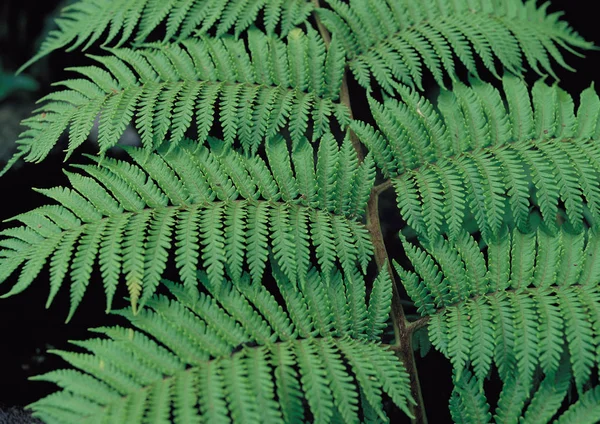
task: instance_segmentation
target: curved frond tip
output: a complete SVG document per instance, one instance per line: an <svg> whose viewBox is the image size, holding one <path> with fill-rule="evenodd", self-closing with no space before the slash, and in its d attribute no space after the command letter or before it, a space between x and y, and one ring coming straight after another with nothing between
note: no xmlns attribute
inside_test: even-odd
<svg viewBox="0 0 600 424"><path fill-rule="evenodd" d="M60 16L56 21L58 28L51 31L43 42L38 53L20 68L19 72L54 51L67 48L71 50L82 47L84 50L100 40L110 26L108 33L102 40L102 45L119 47L123 45L143 42L159 29L165 29L164 42L186 39L193 35L203 35L214 29L219 37L232 30L238 36L256 22L260 12L266 33L285 36L294 28L306 20L313 8L312 3L304 0L258 0L250 2L246 0L187 0L183 1L169 0L82 0L63 8Z"/></svg>

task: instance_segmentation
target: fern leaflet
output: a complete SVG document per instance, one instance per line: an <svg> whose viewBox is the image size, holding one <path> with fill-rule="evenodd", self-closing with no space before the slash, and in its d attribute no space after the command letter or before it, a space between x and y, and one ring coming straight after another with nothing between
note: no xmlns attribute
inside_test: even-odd
<svg viewBox="0 0 600 424"><path fill-rule="evenodd" d="M222 280L226 273L237 277L247 268L256 284L262 280L270 250L285 274L294 281L308 270L311 246L316 247L316 259L327 275L338 262L348 272L360 264L364 274L372 252L367 231L360 222L370 189L360 191L362 196L352 196L358 186L374 184L373 161L366 160L361 164L351 159L346 170L350 182L333 179L337 169L330 164L340 156L348 157L348 139L340 147L331 137L327 151L318 150L316 168L291 167L307 154L314 155L307 139L300 140L291 155L284 138L275 138L266 144L268 162L256 157L245 157L219 140L211 139L212 149L197 147L192 141L182 141L175 151L165 144L158 154L149 154L138 148L126 149L137 164L107 158L96 161L96 165L77 165L85 174L68 173L73 189L58 187L39 191L58 202L59 207L43 207L14 217L26 225L5 230L0 271L2 282L22 263L23 269L17 282L5 297L26 289L49 260L52 277L50 303L70 270L72 307L69 318L81 300L95 260L99 259L107 297L107 311L120 278L124 275L134 310L154 294L174 245L176 265L183 283L190 289L196 285L195 272L198 267L205 269L214 285ZM350 202L336 203L331 201L333 194ZM364 179L364 168L369 168L370 179ZM323 189L331 195L317 197ZM296 178L302 179L303 185L296 184Z"/></svg>
<svg viewBox="0 0 600 424"><path fill-rule="evenodd" d="M171 292L170 296L154 296L148 300L148 307L135 315L131 309L116 312L129 320L136 329L116 326L94 329L105 337L74 343L88 353L53 351L79 370L58 370L34 378L57 383L63 390L33 403L34 414L49 423L74 423L89 420L108 420L115 423L127 423L153 419L183 423L203 419L219 422L231 420L235 423L257 422L264 419L277 424L304 417L303 407L293 408L294 403L307 399L309 413L324 423L338 413L346 423L359 423L358 389L365 392L368 406L382 419L388 419L378 400L382 392L388 394L396 405L409 415L408 404L413 403L408 387L408 374L392 352L378 342L379 336L366 331L353 334L333 324L325 333L302 338L294 328L298 321L292 311L310 298L308 287L324 287L325 279L312 269L304 286L296 285L275 268L278 289L284 297L284 310L265 286L254 284L246 273L235 281L223 280L215 286L203 272L197 275L207 291L189 290L180 284L164 281ZM382 303L389 305L372 312L372 319L377 322L388 320L391 291L383 289ZM337 291L318 299L321 303L338 302L349 305L350 299ZM314 329L321 326L323 317L309 308L306 318ZM355 286L364 286L364 279L345 279L351 293ZM277 316L288 322L286 333L277 332ZM342 322L352 322L353 318L347 307ZM284 295L290 284L297 295L291 298ZM364 297L362 307L367 308Z"/></svg>

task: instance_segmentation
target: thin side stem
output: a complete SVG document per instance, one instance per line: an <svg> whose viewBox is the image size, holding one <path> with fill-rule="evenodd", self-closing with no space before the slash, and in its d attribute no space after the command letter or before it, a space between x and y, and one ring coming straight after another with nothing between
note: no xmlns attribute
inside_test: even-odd
<svg viewBox="0 0 600 424"><path fill-rule="evenodd" d="M391 180L386 180L386 181L376 186L372 189L372 194L377 196L389 189L393 187L392 186Z"/></svg>
<svg viewBox="0 0 600 424"><path fill-rule="evenodd" d="M415 424L427 424L427 419L412 346L412 333L413 329L408 327L408 322L405 316L400 296L384 241L380 222L378 201L380 193L391 187L391 182L387 181L373 188L367 204L366 223L374 248L374 254L378 270L386 266L392 282L392 288L393 292L391 313L394 329L396 344L394 350L405 366L410 376L411 395L417 403L410 408L414 416L411 421ZM347 79L348 74L344 73L340 94L340 100L348 109L351 120L353 116L350 95ZM357 154L360 163L365 159L362 145L354 132L349 131L349 136L353 147ZM327 47L331 40L331 36L315 13L315 18L318 29ZM320 7L319 0L312 0L316 7Z"/></svg>
<svg viewBox="0 0 600 424"><path fill-rule="evenodd" d="M425 327L428 323L430 319L429 315L428 317L422 317L412 322L407 325L407 329L411 334L420 329Z"/></svg>

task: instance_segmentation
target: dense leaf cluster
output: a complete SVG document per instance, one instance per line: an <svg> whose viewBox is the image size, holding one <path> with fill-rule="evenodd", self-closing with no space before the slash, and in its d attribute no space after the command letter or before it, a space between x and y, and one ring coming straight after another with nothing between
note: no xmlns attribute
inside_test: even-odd
<svg viewBox="0 0 600 424"><path fill-rule="evenodd" d="M109 311L120 286L126 287L130 308L117 311L130 325L95 329L100 337L74 343L80 350L54 351L74 367L37 377L57 384L61 390L31 405L36 416L48 423L296 423L310 421L321 423L397 422L396 413L422 423L425 417L412 350L416 338L425 352L430 343L452 363L454 389L448 405L455 422L531 422L592 423L600 421L600 396L597 371L600 360L600 276L598 219L600 214L600 100L592 87L581 94L577 108L571 94L542 80L529 86L522 78L526 69L553 76L554 62L568 68L562 52L594 47L536 0L226 0L79 0L66 8L31 63L57 49L82 50L101 42L106 54L91 56L94 65L70 68L77 76L56 84L61 88L42 99L18 141L18 151L3 172L18 160L42 162L65 134L67 159L85 143L98 117L98 153L65 170L68 186L38 190L53 201L16 217L0 234L0 282L13 284L4 297L24 291L49 267L49 305L62 287L69 284L72 317L82 301L95 267L99 269ZM402 228L397 252L385 247L377 197L393 188ZM119 160L110 155L128 126L139 133L140 146L124 148L128 157ZM426 73L443 89L434 100L422 94ZM497 400L487 389L488 380L497 373L503 387ZM361 119L355 119L351 108L366 98ZM352 77L359 92L350 92Z"/></svg>

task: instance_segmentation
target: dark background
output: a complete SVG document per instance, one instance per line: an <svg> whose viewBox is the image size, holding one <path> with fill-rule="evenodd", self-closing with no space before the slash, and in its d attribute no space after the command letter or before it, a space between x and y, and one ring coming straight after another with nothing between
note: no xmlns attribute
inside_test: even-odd
<svg viewBox="0 0 600 424"><path fill-rule="evenodd" d="M90 337L87 328L109 324L104 313L105 296L99 281L92 281L80 307L70 324L63 325L69 308L68 287L63 287L50 309L44 309L49 288L47 282L48 273L46 269L25 293L0 301L0 406L25 405L50 393L55 386L46 383L26 381L28 377L46 372L64 365L58 358L44 353L48 348L68 348L67 341ZM0 60L4 69L15 70L35 53L41 34L51 27L51 19L59 2L55 0L41 2L37 0L2 0L0 7ZM5 219L43 204L43 196L31 191L31 187L51 187L67 182L61 171L63 154L54 154L38 165L25 165L11 171L0 180L0 219ZM0 102L0 109L14 114L13 122L0 121L1 131L14 129L16 135L19 119L31 109L31 102L49 91L49 83L65 78L62 68L85 61L79 53L56 52L27 70L40 84L40 90L32 95L20 92ZM446 406L452 389L448 363L436 352L431 352L426 358L417 360L426 404L429 408L430 419L436 417L435 422L450 422ZM596 70L600 68L600 51L589 51L584 59L564 51L565 60L578 71L574 73L556 67L563 88L574 96L598 79ZM561 1L553 0L550 10L565 10L565 19L585 38L600 46L597 18L590 10L590 1ZM3 294L14 281L14 277L0 290ZM95 151L90 144L84 150Z"/></svg>

